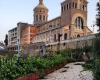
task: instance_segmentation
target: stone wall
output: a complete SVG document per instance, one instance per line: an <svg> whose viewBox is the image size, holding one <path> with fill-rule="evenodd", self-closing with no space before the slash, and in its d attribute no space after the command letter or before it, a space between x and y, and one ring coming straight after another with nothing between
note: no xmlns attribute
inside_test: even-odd
<svg viewBox="0 0 100 80"><path fill-rule="evenodd" d="M37 56L42 56L41 49L43 48L41 47L44 43L42 41L41 43L37 43L25 45L21 45L21 50L24 55L28 55Z"/></svg>
<svg viewBox="0 0 100 80"><path fill-rule="evenodd" d="M28 55L37 56L42 56L42 52L40 52L41 50L41 46L45 43L42 42L38 42L40 43L36 43L24 45L20 45L20 47L21 55L28 56ZM11 46L7 47L7 50L16 51L18 51L18 46L16 44L15 46Z"/></svg>
<svg viewBox="0 0 100 80"><path fill-rule="evenodd" d="M29 55L30 54L34 56L42 56L41 47L43 43L45 46L45 52L43 53L48 54L55 52L57 52L59 49L59 45L58 44L59 42L55 42L47 44L46 44L42 42L38 42L40 43L36 43L25 45L21 45L21 50L23 51L24 55ZM93 34L91 35L82 37L70 39L65 40L61 41L60 40L60 50L66 49L69 48L73 49L85 47L83 46L91 46L93 44L93 40L95 37L95 35Z"/></svg>
<svg viewBox="0 0 100 80"><path fill-rule="evenodd" d="M93 34L91 35L82 37L70 39L66 40L60 41L60 50L66 49L69 48L73 49L85 47L83 46L92 46L93 42L93 40L95 37L95 35ZM54 52L59 50L59 44L58 46L59 42L53 42L55 43L47 44L46 45L46 51L53 51Z"/></svg>

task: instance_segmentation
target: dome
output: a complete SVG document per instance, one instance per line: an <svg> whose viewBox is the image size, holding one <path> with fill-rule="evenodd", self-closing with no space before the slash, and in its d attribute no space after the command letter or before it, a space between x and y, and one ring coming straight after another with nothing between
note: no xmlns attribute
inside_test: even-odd
<svg viewBox="0 0 100 80"><path fill-rule="evenodd" d="M48 10L46 6L43 4L43 0L39 0L39 4L33 9L47 9Z"/></svg>
<svg viewBox="0 0 100 80"><path fill-rule="evenodd" d="M47 7L43 5L39 5L34 8L36 9L47 9Z"/></svg>

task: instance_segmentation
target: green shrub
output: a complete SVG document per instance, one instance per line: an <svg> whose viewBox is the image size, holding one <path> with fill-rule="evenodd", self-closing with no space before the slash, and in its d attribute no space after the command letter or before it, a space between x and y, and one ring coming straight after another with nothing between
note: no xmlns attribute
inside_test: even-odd
<svg viewBox="0 0 100 80"><path fill-rule="evenodd" d="M89 70L92 69L92 65L88 64L83 64L82 67L84 67L85 70Z"/></svg>
<svg viewBox="0 0 100 80"><path fill-rule="evenodd" d="M94 64L93 68L94 80L100 80L100 60L98 59L95 60L93 66Z"/></svg>
<svg viewBox="0 0 100 80"><path fill-rule="evenodd" d="M44 75L44 70L41 70L40 77L42 79L44 79L45 73Z"/></svg>
<svg viewBox="0 0 100 80"><path fill-rule="evenodd" d="M100 37L99 37L95 39L93 43L94 43L93 48L93 53L94 59L100 59Z"/></svg>
<svg viewBox="0 0 100 80"><path fill-rule="evenodd" d="M68 56L66 56L66 61L70 62L74 61L74 59Z"/></svg>
<svg viewBox="0 0 100 80"><path fill-rule="evenodd" d="M53 67L53 66L63 62L66 60L70 60L69 61L73 59L69 57L65 57L60 54L55 54L51 55L46 58L35 57L29 56L26 58L20 57L19 63L17 58L18 57L14 56L11 58L7 60L7 57L1 58L0 61L0 65L1 63L0 68L0 79L2 80L6 79L4 80L11 80L22 76L26 75L30 73L34 73L38 71L38 70L42 70L48 68ZM44 74L43 71L40 76L43 78Z"/></svg>
<svg viewBox="0 0 100 80"><path fill-rule="evenodd" d="M92 46L86 46L83 48L83 52L89 53L87 52L92 52Z"/></svg>
<svg viewBox="0 0 100 80"><path fill-rule="evenodd" d="M61 54L64 56L71 56L72 49L71 51L70 47L69 49L65 49L60 51L60 55Z"/></svg>
<svg viewBox="0 0 100 80"><path fill-rule="evenodd" d="M89 59L84 61L88 64L93 64L94 60L93 59Z"/></svg>

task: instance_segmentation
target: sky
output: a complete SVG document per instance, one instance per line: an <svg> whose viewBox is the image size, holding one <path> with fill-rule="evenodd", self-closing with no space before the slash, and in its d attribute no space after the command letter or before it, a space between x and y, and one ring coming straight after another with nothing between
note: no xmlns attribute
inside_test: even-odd
<svg viewBox="0 0 100 80"><path fill-rule="evenodd" d="M7 35L8 33L8 31L13 28L16 27L18 22L25 22L31 24L33 23L33 11L34 7L38 5L39 1L40 0L0 0L0 41L4 41L6 33ZM49 14L48 20L50 20L58 16L60 16L61 12L61 7L60 3L64 1L65 0L43 0L43 2L45 5L49 10L48 16ZM88 4L88 26L93 32L93 28L90 26L93 25L93 21L95 21L95 16L97 12L96 11L96 3L100 0L88 0L89 3ZM95 27L94 33L98 32L97 31L97 27Z"/></svg>

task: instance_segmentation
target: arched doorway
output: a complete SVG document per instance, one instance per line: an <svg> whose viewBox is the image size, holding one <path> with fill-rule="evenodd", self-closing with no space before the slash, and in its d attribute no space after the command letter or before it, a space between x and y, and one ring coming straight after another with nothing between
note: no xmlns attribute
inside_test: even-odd
<svg viewBox="0 0 100 80"><path fill-rule="evenodd" d="M80 37L79 33L77 36L78 37Z"/></svg>
<svg viewBox="0 0 100 80"><path fill-rule="evenodd" d="M65 33L64 36L64 40L67 40L67 33Z"/></svg>

